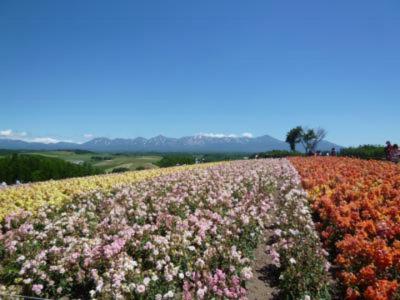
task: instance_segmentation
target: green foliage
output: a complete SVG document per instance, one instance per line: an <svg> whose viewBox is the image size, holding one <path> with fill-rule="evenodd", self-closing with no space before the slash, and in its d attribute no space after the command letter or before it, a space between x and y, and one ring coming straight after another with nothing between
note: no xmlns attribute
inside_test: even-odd
<svg viewBox="0 0 400 300"><path fill-rule="evenodd" d="M91 156L91 160L96 161L111 160L114 158L111 156Z"/></svg>
<svg viewBox="0 0 400 300"><path fill-rule="evenodd" d="M72 152L74 152L76 154L90 154L94 153L94 152L87 150L82 150L78 149L76 150L72 150Z"/></svg>
<svg viewBox="0 0 400 300"><path fill-rule="evenodd" d="M243 159L246 155L247 154L239 153L210 153L202 155L200 158L199 158L201 162L214 162L223 161L238 160Z"/></svg>
<svg viewBox="0 0 400 300"><path fill-rule="evenodd" d="M323 128L312 129L302 128L301 126L297 126L289 131L287 134L286 141L290 146L291 150L294 151L297 143L301 143L305 149L306 153L310 152L314 152L317 148L318 144L324 139L327 133Z"/></svg>
<svg viewBox="0 0 400 300"><path fill-rule="evenodd" d="M340 152L339 156L345 156L358 158L365 159L376 159L378 160L385 159L385 153L384 148L383 146L373 145L360 145L362 146L355 147L343 148Z"/></svg>
<svg viewBox="0 0 400 300"><path fill-rule="evenodd" d="M286 138L286 142L289 143L291 151L295 151L296 144L300 142L303 134L303 130L301 126L297 126L289 131L287 134Z"/></svg>
<svg viewBox="0 0 400 300"><path fill-rule="evenodd" d="M317 137L315 131L312 129L307 129L302 135L302 136L301 140L305 148L307 154L310 151L314 150L313 147L313 142Z"/></svg>
<svg viewBox="0 0 400 300"><path fill-rule="evenodd" d="M192 155L178 154L170 154L172 155L167 155L163 157L160 161L156 163L159 167L167 167L179 165L187 165L194 164L196 161L194 156Z"/></svg>
<svg viewBox="0 0 400 300"><path fill-rule="evenodd" d="M4 156L11 155L15 153L19 153L21 151L16 150L0 149L0 156Z"/></svg>
<svg viewBox="0 0 400 300"><path fill-rule="evenodd" d="M276 150L273 150L271 151L264 152L262 153L258 153L251 156L250 158L255 158L257 155L257 158L282 158L290 156L300 156L305 155L301 153L296 151Z"/></svg>
<svg viewBox="0 0 400 300"><path fill-rule="evenodd" d="M97 174L101 173L101 171L86 163L79 165L67 162L60 159L45 157L37 155L17 154L15 153L0 159L0 182L5 182L8 184L13 184L18 180L23 183L41 181L52 179L59 179Z"/></svg>
<svg viewBox="0 0 400 300"><path fill-rule="evenodd" d="M112 171L112 173L120 173L130 171L130 170L129 168L121 167L116 167L118 168L114 168Z"/></svg>

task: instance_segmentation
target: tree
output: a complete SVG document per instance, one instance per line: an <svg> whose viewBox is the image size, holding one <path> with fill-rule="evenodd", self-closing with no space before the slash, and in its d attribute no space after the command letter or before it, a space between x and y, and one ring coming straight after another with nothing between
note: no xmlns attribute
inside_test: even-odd
<svg viewBox="0 0 400 300"><path fill-rule="evenodd" d="M118 168L114 168L112 171L112 173L121 173L125 172L130 171L130 169L125 167L116 167Z"/></svg>
<svg viewBox="0 0 400 300"><path fill-rule="evenodd" d="M93 167L89 164L85 163L81 165L77 165L57 158L46 157L39 155L17 154L13 154L0 159L0 182L5 182L8 184L14 184L17 180L24 183L29 182L41 181L51 179L58 179L82 176L98 174L104 172Z"/></svg>
<svg viewBox="0 0 400 300"><path fill-rule="evenodd" d="M313 152L316 150L317 146L325 137L327 133L324 129L320 128L316 128L318 129L308 129L304 130L304 131L301 138L301 142L303 145L305 149L306 153L313 151Z"/></svg>
<svg viewBox="0 0 400 300"><path fill-rule="evenodd" d="M156 163L159 167L167 167L179 165L186 165L195 164L195 158L193 155L187 154L169 154L164 156L161 160Z"/></svg>
<svg viewBox="0 0 400 300"><path fill-rule="evenodd" d="M296 149L296 144L300 142L303 134L303 128L300 126L296 126L298 127L293 128L288 132L286 137L286 141L290 146L291 151L293 151L293 153Z"/></svg>

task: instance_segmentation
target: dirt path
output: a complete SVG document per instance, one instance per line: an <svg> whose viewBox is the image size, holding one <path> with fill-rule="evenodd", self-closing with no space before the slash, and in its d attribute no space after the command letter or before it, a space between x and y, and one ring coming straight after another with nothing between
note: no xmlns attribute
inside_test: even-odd
<svg viewBox="0 0 400 300"><path fill-rule="evenodd" d="M246 287L248 290L248 300L262 300L279 299L279 291L276 286L278 280L274 266L271 265L271 258L266 252L266 246L271 242L271 238L273 229L270 228L265 231L263 240L261 240L259 244L254 253L255 258L252 264L253 274L253 278L246 283ZM272 220L270 225L271 227L274 221L274 217L273 216Z"/></svg>

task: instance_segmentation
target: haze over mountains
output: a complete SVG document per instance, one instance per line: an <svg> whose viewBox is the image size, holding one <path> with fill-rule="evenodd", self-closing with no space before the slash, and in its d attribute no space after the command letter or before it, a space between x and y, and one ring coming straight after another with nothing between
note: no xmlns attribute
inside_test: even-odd
<svg viewBox="0 0 400 300"><path fill-rule="evenodd" d="M258 152L274 150L289 150L288 144L280 140L267 135L256 137L215 137L203 135L188 136L180 138L169 138L162 135L157 136L149 139L139 137L132 139L126 139L118 138L114 139L104 138L95 138L82 144L76 143L61 142L48 144L44 143L29 142L13 139L0 139L0 149L17 150L69 150L74 149L95 151L96 152L248 152ZM329 150L333 147L340 149L341 147L333 143L326 141L322 141L317 149L322 150ZM298 150L302 151L303 147L299 145Z"/></svg>

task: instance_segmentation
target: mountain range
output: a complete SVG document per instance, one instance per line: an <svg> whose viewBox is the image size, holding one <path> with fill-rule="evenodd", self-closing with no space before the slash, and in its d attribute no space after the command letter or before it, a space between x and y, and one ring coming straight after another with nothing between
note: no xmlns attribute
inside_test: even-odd
<svg viewBox="0 0 400 300"><path fill-rule="evenodd" d="M0 138L0 149L15 150L86 150L98 152L243 152L247 153L268 151L273 150L289 150L288 144L280 140L267 135L256 137L217 137L202 135L188 136L180 138L169 138L159 134L158 136L148 139L141 137L131 139L115 138L117 139L101 138L96 138L81 144L77 143L61 142L48 144L11 139ZM343 147L327 141L322 141L317 148L320 150L330 150L333 146L338 150ZM302 146L298 144L298 150L305 150Z"/></svg>

